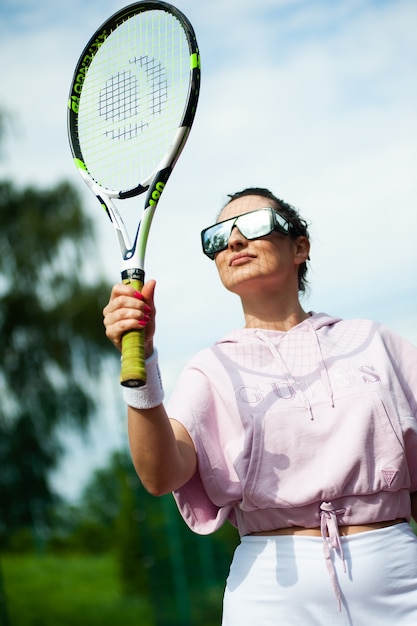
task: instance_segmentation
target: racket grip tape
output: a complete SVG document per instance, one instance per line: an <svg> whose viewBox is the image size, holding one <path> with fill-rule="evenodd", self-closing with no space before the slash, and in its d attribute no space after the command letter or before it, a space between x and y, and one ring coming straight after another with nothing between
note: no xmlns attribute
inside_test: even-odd
<svg viewBox="0 0 417 626"><path fill-rule="evenodd" d="M120 382L122 386L129 387L139 387L146 384L145 349L145 334L144 329L138 329L127 331L122 338L122 356L120 376ZM144 281L144 272L141 270L131 270L126 277L127 272L122 272L122 282L133 287L136 291L141 292Z"/></svg>

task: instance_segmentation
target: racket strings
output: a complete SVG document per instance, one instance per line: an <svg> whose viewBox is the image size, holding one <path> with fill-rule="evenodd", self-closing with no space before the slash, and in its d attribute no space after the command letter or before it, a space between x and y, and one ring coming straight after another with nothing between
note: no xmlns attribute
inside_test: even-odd
<svg viewBox="0 0 417 626"><path fill-rule="evenodd" d="M175 17L162 11L153 11L137 15L129 19L109 35L94 58L86 77L81 95L78 119L78 134L81 148L91 176L103 187L113 190L132 189L153 173L170 144L182 118L188 94L190 75L190 56L187 38L181 25Z"/></svg>
<svg viewBox="0 0 417 626"><path fill-rule="evenodd" d="M135 74L127 70L114 75L106 82L106 86L100 93L99 114L104 116L107 121L122 121L137 115L140 111L140 92L137 78ZM168 98L168 83L165 69L161 62L147 56L141 56L130 60L130 64L139 64L146 74L147 81L150 86L150 98L149 106L152 117L162 112ZM150 125L146 123L137 126L139 132Z"/></svg>
<svg viewBox="0 0 417 626"><path fill-rule="evenodd" d="M138 88L136 79L129 71L120 72L106 81L105 88L100 92L99 109L99 114L105 117L106 121L122 121L131 117L137 115L139 107L138 104Z"/></svg>

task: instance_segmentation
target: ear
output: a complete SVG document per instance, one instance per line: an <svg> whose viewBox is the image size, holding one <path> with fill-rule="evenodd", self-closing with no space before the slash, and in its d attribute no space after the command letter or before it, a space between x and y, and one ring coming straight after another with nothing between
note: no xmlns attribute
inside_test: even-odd
<svg viewBox="0 0 417 626"><path fill-rule="evenodd" d="M303 236L299 236L294 242L294 261L295 265L300 265L308 260L310 251L310 243L307 237Z"/></svg>

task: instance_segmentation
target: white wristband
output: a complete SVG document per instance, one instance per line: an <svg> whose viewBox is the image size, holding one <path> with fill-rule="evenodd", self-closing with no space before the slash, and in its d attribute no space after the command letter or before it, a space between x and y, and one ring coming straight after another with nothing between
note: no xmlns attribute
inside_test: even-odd
<svg viewBox="0 0 417 626"><path fill-rule="evenodd" d="M145 360L146 372L146 384L140 387L133 388L123 387L123 397L126 403L133 408L142 409L149 409L161 404L164 398L164 393L161 376L158 363L158 353L155 348L154 351L150 357Z"/></svg>

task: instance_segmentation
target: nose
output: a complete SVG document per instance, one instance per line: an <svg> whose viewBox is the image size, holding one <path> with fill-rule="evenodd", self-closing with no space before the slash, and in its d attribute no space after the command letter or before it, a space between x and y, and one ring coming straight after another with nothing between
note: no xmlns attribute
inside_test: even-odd
<svg viewBox="0 0 417 626"><path fill-rule="evenodd" d="M228 248L233 249L247 245L247 241L248 241L240 231L236 225L234 225L231 231L228 241Z"/></svg>

